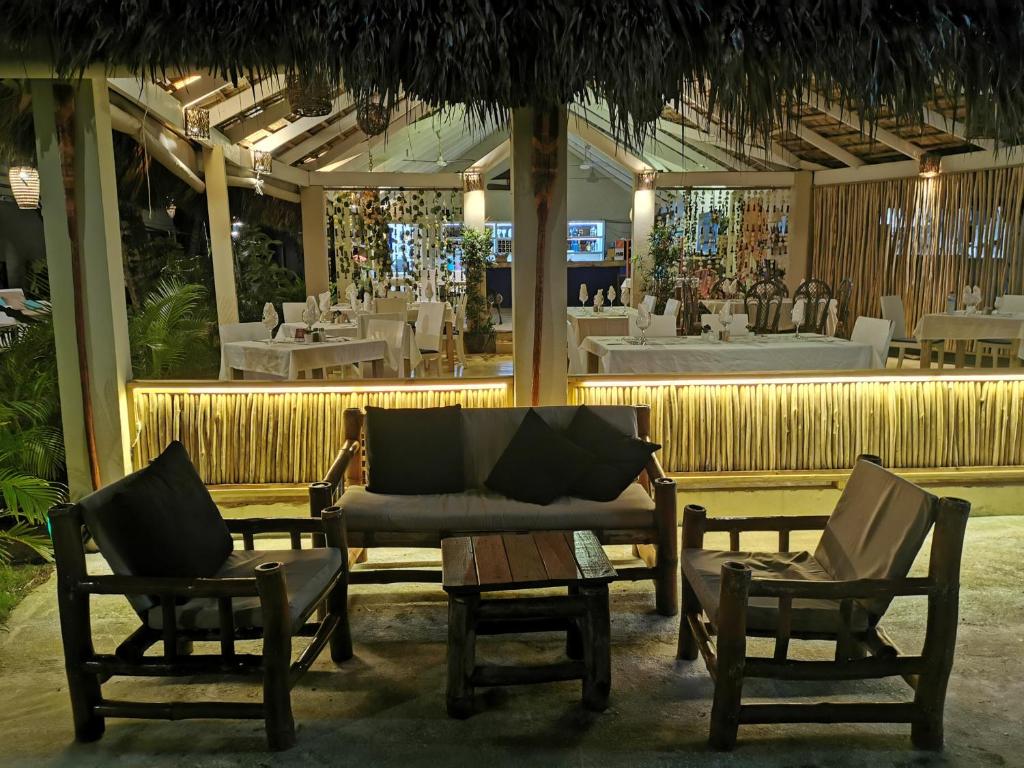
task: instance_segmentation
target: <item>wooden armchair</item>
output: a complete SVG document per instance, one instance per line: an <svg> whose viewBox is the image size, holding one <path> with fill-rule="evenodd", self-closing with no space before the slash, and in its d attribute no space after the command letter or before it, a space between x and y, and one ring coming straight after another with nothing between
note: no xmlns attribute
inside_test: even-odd
<svg viewBox="0 0 1024 768"><path fill-rule="evenodd" d="M715 682L709 741L715 748L732 749L739 725L757 723L910 722L915 747L940 750L943 742L943 712L946 688L953 661L957 625L960 558L970 503L954 498L939 499L863 459L857 465L832 516L790 516L709 520L705 508L690 505L684 511L683 550L680 556L683 598L677 658L691 660L700 652ZM745 677L798 681L870 679L901 676L915 691L913 701L840 703L741 703ZM893 597L927 597L927 623L922 653L915 655L902 654L879 623ZM792 639L826 640L835 642L835 660L798 660L787 657ZM739 552L742 531L778 531L780 553ZM789 552L790 531L824 529L816 553ZM928 532L934 526L928 576L911 578L906 575ZM747 636L775 638L771 657L747 655ZM704 550L705 532L729 532L731 552Z"/></svg>
<svg viewBox="0 0 1024 768"><path fill-rule="evenodd" d="M109 717L157 719L214 718L264 719L270 749L287 749L296 741L289 691L328 643L335 663L353 656L347 614L347 579L346 534L341 510L326 510L320 519L232 519L209 525L208 536L194 537L212 518L188 519L193 485L175 498L153 498L154 511L145 512L137 530L174 531L179 540L161 536L155 543L173 562L181 549L206 549L223 534L228 537L224 561L207 575L155 575L132 559L116 526L122 520L130 528L138 510L131 507L132 493L139 490L139 477L167 459L190 461L179 443L175 443L150 466L73 504L56 506L50 514L58 583L57 593L63 645L76 740L84 742L100 739ZM261 676L263 684L263 702L143 702L104 699L101 685L115 675L165 677L212 675ZM90 600L93 595L125 595L138 613L142 623L111 653L96 652L92 639ZM91 532L115 575L88 574L83 544L83 527ZM255 551L256 535L279 534L290 538L291 550ZM235 652L235 640L263 639L261 655ZM310 636L312 640L293 664L292 637ZM218 642L217 653L192 654L194 641ZM241 536L244 550L233 549L231 535ZM145 655L156 644L163 644L160 655ZM314 548L301 549L304 537L313 540ZM323 619L309 621L318 607Z"/></svg>

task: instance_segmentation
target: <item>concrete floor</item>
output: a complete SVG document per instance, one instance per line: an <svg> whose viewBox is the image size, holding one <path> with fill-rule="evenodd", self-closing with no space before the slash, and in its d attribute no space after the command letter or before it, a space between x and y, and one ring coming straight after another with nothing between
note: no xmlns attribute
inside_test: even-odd
<svg viewBox="0 0 1024 768"><path fill-rule="evenodd" d="M970 521L964 562L960 640L946 711L947 749L941 756L912 751L906 726L842 725L741 728L739 747L731 754L710 753L705 746L712 688L702 664L674 660L677 620L656 616L650 584L617 584L612 591L613 685L611 709L601 715L580 709L578 683L559 683L478 692L479 713L464 722L447 719L444 709L446 611L443 592L434 586L357 587L351 605L357 657L338 668L322 657L293 693L299 745L284 754L266 754L260 721L108 721L106 736L96 744L73 744L52 580L36 589L16 611L0 640L0 676L5 713L0 718L0 764L16 766L270 766L380 765L599 766L690 765L713 766L871 766L875 768L1024 765L1024 562L1020 555L1024 517L988 517ZM908 690L902 682L775 685L754 681L745 693L760 700L798 694L813 699L847 700L868 695L894 701ZM258 698L258 686L220 683L188 686L120 679L104 687L110 698ZM563 642L553 635L482 639L478 656L494 661L556 658ZM137 622L121 598L104 598L99 602L93 625L99 649L111 649ZM906 599L893 605L883 624L906 649L916 649L924 617L924 602ZM434 558L436 553L383 551L383 558ZM825 658L829 649L815 643L806 650L810 657ZM104 571L101 559L89 556L91 570ZM794 547L813 547L813 539L794 540ZM770 547L768 540L751 540L750 547ZM927 567L923 556L914 571Z"/></svg>

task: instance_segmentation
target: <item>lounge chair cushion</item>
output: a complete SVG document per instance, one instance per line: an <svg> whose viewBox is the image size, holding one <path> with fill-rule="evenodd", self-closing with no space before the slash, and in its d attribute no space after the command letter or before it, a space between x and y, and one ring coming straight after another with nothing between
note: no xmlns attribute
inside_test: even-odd
<svg viewBox="0 0 1024 768"><path fill-rule="evenodd" d="M289 610L293 632L298 631L313 608L315 602L341 570L343 557L338 549L330 547L305 550L234 551L214 576L224 578L254 577L255 566L268 562L281 562L284 568ZM176 608L177 626L181 629L219 629L220 623L217 598L194 598ZM263 627L259 597L233 598L232 608L235 628L259 628ZM147 624L154 629L163 629L162 608L158 605L149 609L146 618Z"/></svg>
<svg viewBox="0 0 1024 768"><path fill-rule="evenodd" d="M481 488L500 457L519 428L528 410L524 408L463 408L462 415L464 458L465 488ZM636 410L631 406L597 406L592 409L626 435L637 437ZM547 406L532 409L551 427L561 432L565 432L576 413L578 406Z"/></svg>
<svg viewBox="0 0 1024 768"><path fill-rule="evenodd" d="M174 441L148 466L85 498L80 502L84 519L100 550L115 572L122 575L165 577L205 577L213 575L222 566L232 549L232 540L218 509L180 442Z"/></svg>
<svg viewBox="0 0 1024 768"><path fill-rule="evenodd" d="M351 532L409 532L447 534L477 532L504 532L530 530L650 528L654 526L654 503L641 485L633 483L616 500L598 503L564 496L545 506L516 501L482 489L472 489L460 494L410 496L375 494L360 486L349 487L338 502L345 513L347 529Z"/></svg>
<svg viewBox="0 0 1024 768"><path fill-rule="evenodd" d="M600 501L614 500L635 480L646 465L652 455L661 446L626 434L592 408L582 405L578 409L566 432L566 436L577 445L592 453L594 458L570 488L571 495L579 498Z"/></svg>
<svg viewBox="0 0 1024 768"><path fill-rule="evenodd" d="M550 425L531 409L526 414L521 424L488 476L485 484L488 489L512 499L533 504L546 505L567 493L593 460L592 452L578 446Z"/></svg>
<svg viewBox="0 0 1024 768"><path fill-rule="evenodd" d="M833 580L900 578L906 577L932 525L935 497L917 486L870 462L859 461L830 518L814 555L815 559ZM881 617L891 600L876 599L863 602L873 616Z"/></svg>
<svg viewBox="0 0 1024 768"><path fill-rule="evenodd" d="M459 405L437 408L407 408L396 409L366 407L366 445L369 488L378 493L401 494L423 494L454 493L464 491L463 460L463 440Z"/></svg>
<svg viewBox="0 0 1024 768"><path fill-rule="evenodd" d="M681 554L683 572L713 624L717 625L722 565L728 562L741 563L751 568L753 579L792 579L804 581L825 581L833 579L808 552L780 553L732 552L697 549L686 549ZM842 625L838 601L818 599L795 599L792 604L792 630L799 632L837 633ZM753 597L748 600L747 629L773 633L778 627L778 598ZM851 619L851 630L862 631L868 627L867 613L855 603Z"/></svg>

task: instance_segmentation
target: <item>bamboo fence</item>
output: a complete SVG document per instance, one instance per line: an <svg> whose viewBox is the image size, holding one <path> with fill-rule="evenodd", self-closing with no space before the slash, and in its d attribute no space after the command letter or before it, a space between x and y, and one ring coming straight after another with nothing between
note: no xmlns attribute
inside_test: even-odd
<svg viewBox="0 0 1024 768"><path fill-rule="evenodd" d="M156 456L173 440L181 440L206 484L305 483L322 480L343 443L343 414L346 408L373 406L396 408L426 408L460 403L465 407L501 407L511 403L510 385L470 390L455 384L449 389L432 385L425 389L334 391L290 391L286 389L260 391L198 388L194 391L172 385L162 388L133 387L130 392L137 436L133 449L134 467L143 467Z"/></svg>
<svg viewBox="0 0 1024 768"><path fill-rule="evenodd" d="M1007 293L1024 293L1024 165L990 170L945 174L928 180L919 177L815 187L813 211L813 246L809 273L834 285L849 276L855 287L851 302L852 316L879 316L881 295L901 295L906 311L907 329L896 329L896 336L910 335L923 314L945 311L948 292L956 292L958 299L965 284L981 286L986 306L992 307L995 297Z"/></svg>
<svg viewBox="0 0 1024 768"><path fill-rule="evenodd" d="M878 454L888 468L931 468L1021 465L1024 461L1024 380L964 380L935 378L930 380L796 382L792 383L661 383L570 386L570 402L596 405L650 403L652 440L662 445L660 457L667 472L824 470L850 468L860 453Z"/></svg>

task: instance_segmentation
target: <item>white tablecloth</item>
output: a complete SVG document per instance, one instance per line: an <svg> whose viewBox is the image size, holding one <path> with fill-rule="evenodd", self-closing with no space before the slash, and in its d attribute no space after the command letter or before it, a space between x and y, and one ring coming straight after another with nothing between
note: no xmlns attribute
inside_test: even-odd
<svg viewBox="0 0 1024 768"><path fill-rule="evenodd" d="M358 325L354 323L316 323L313 328L324 331L328 338L356 338L358 334ZM306 328L305 323L299 322L289 323L281 323L278 329L275 338L279 340L294 339L296 330Z"/></svg>
<svg viewBox="0 0 1024 768"><path fill-rule="evenodd" d="M626 337L590 337L582 341L581 347L588 355L588 371L604 373L668 373L811 370L856 370L872 368L873 351L870 345L851 342L847 340L807 334L791 335L752 336L727 342L704 341L699 337L652 338L643 346L633 343Z"/></svg>
<svg viewBox="0 0 1024 768"><path fill-rule="evenodd" d="M633 309L628 310L622 307L606 308L599 313L595 313L591 307L568 307L567 316L572 326L578 343L588 336L600 336L627 335L629 331L629 312L636 313Z"/></svg>
<svg viewBox="0 0 1024 768"><path fill-rule="evenodd" d="M914 333L918 340L946 339L951 340L1005 339L1024 338L1024 315L1018 314L1008 315L961 314L934 313L921 316Z"/></svg>
<svg viewBox="0 0 1024 768"><path fill-rule="evenodd" d="M387 352L386 342L378 340L347 340L317 343L248 341L223 343L222 348L227 367L232 371L246 371L291 379L296 379L313 371L355 363L383 360Z"/></svg>

